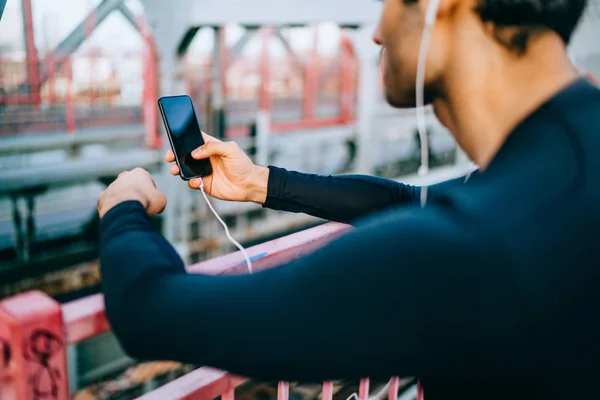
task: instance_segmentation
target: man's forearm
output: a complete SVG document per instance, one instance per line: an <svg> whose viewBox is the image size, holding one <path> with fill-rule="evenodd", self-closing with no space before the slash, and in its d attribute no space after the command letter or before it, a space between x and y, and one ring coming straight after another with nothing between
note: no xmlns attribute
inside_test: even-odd
<svg viewBox="0 0 600 400"><path fill-rule="evenodd" d="M372 176L360 175L325 176L295 172L272 166L269 169L266 200L263 204L265 208L294 212L300 212L333 221L348 223L358 218L363 217L374 212L401 205L414 204L419 197L420 189L414 186L404 184L391 180Z"/></svg>
<svg viewBox="0 0 600 400"><path fill-rule="evenodd" d="M214 367L259 380L319 381L343 378L356 379L367 376L384 380L392 376L442 376L449 373L465 376L485 371L491 359L495 364L501 359L499 373L526 366L532 341L523 331L528 325L528 312L514 296L514 279L510 271L498 268L484 273L481 269L486 240L478 241L465 222L439 210L432 210L424 215L418 208L381 215L309 255L283 266L249 275L211 276L187 274L173 247L152 229L145 211L139 203L130 202L117 205L102 219L100 255L107 315L118 339L129 356L147 360L172 360ZM373 322L389 320L390 311L402 311L403 319L392 319L385 329L379 329ZM445 268L446 261L451 259L456 268ZM402 321L411 321L408 329ZM371 249L378 249L375 258Z"/></svg>

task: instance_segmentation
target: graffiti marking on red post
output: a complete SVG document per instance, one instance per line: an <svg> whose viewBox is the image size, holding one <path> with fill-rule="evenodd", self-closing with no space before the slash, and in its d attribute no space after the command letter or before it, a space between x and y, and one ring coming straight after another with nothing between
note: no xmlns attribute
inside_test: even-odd
<svg viewBox="0 0 600 400"><path fill-rule="evenodd" d="M51 360L54 355L59 354L64 345L59 336L45 329L34 329L31 334L28 341L24 347L24 355L25 359L38 365L33 374L29 379L29 383L35 400L48 399L58 399L59 382L63 379L58 369L51 364Z"/></svg>

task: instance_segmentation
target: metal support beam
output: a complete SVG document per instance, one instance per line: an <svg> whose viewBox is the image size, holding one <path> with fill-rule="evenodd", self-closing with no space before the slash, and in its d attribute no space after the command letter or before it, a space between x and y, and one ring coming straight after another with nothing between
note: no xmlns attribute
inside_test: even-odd
<svg viewBox="0 0 600 400"><path fill-rule="evenodd" d="M348 123L353 120L355 95L355 75L356 71L355 64L355 55L350 41L344 29L342 31L340 43L340 54L338 64L340 79L340 108L341 118L344 123Z"/></svg>
<svg viewBox="0 0 600 400"><path fill-rule="evenodd" d="M267 166L269 163L269 151L270 121L270 116L269 111L259 110L256 116L256 120L255 121L257 133L255 139L256 157L254 162L258 165Z"/></svg>
<svg viewBox="0 0 600 400"><path fill-rule="evenodd" d="M304 67L304 82L303 105L303 111L305 119L309 119L313 117L315 104L317 101L317 94L319 83L318 81L319 77L316 62L318 55L318 24L313 27L313 47L307 60Z"/></svg>
<svg viewBox="0 0 600 400"><path fill-rule="evenodd" d="M269 113L271 110L271 101L269 79L270 72L268 43L272 33L270 28L263 28L261 32L262 42L261 72L260 99L260 110Z"/></svg>
<svg viewBox="0 0 600 400"><path fill-rule="evenodd" d="M254 35L257 29L253 28L248 28L245 32L243 36L236 42L229 52L228 62L227 67L231 65L236 58L240 56L244 48Z"/></svg>
<svg viewBox="0 0 600 400"><path fill-rule="evenodd" d="M345 51L352 59L356 57L351 41L349 41L348 36L348 32L352 31L348 28L342 28L340 48L340 55L341 57ZM334 75L339 74L339 66L335 63L331 63L321 72L320 77L320 82L326 81Z"/></svg>
<svg viewBox="0 0 600 400"><path fill-rule="evenodd" d="M181 0L181 5L186 11L188 26L222 26L232 23L238 23L244 25L279 26L286 25L304 25L330 22L347 25L360 25L367 22L376 23L382 6L378 2L365 0L285 0L254 0L250 1L228 0ZM142 0L148 13L154 13L153 7L165 0ZM172 8L173 1L165 2ZM167 19L164 23L169 23Z"/></svg>
<svg viewBox="0 0 600 400"><path fill-rule="evenodd" d="M22 0L22 4L23 24L27 58L27 82L23 86L21 93L26 93L31 96L34 104L39 104L40 100L40 87L42 83L40 76L40 68L35 41L31 0Z"/></svg>
<svg viewBox="0 0 600 400"><path fill-rule="evenodd" d="M135 15L129 8L126 4L122 3L118 8L119 11L125 19L126 21L130 23L130 24L138 33L143 34L143 32L140 26L140 23L138 19Z"/></svg>
<svg viewBox="0 0 600 400"><path fill-rule="evenodd" d="M301 73L304 69L306 63L301 60L295 53L291 47L287 40L283 35L280 28L276 28L274 33L276 37L280 40L289 56L293 59L296 69Z"/></svg>
<svg viewBox="0 0 600 400"><path fill-rule="evenodd" d="M222 36L225 30L221 27L214 27L214 40L211 64L211 98L210 128L211 134L223 139L224 135L223 117L224 107L223 78L223 59Z"/></svg>
<svg viewBox="0 0 600 400"><path fill-rule="evenodd" d="M360 78L359 87L357 133L358 134L357 143L358 143L356 173L368 174L372 173L373 137L373 127L374 111L377 109L379 88L378 80L379 74L379 49L371 39L371 34L373 27L365 27L353 33L351 37L353 39L355 51L357 56L360 61Z"/></svg>
<svg viewBox="0 0 600 400"><path fill-rule="evenodd" d="M152 27L152 32L158 56L161 59L167 57L169 58L177 56L177 50L181 43L186 33L193 25L189 25L189 9L191 5L189 1L185 0L172 0L168 1L160 0L142 0L143 3L148 26Z"/></svg>
<svg viewBox="0 0 600 400"><path fill-rule="evenodd" d="M90 19L94 19L94 30L115 10L123 4L124 0L103 0L94 10L87 15L55 49L52 53L54 69L58 70L80 46L84 42L87 37ZM42 65L40 69L39 80L39 85L42 85L50 76L48 68ZM26 93L27 84L21 84L18 89L18 93Z"/></svg>
<svg viewBox="0 0 600 400"><path fill-rule="evenodd" d="M186 54L189 47L193 41L193 40L200 29L199 27L192 27L186 31L178 46L177 47L177 55L181 57L182 57Z"/></svg>

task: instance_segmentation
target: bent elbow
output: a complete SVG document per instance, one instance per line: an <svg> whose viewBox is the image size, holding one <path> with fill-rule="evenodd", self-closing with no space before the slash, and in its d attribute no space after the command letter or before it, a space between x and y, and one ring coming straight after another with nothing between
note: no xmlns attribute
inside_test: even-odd
<svg viewBox="0 0 600 400"><path fill-rule="evenodd" d="M139 316L129 312L127 305L121 304L106 308L107 319L114 335L123 351L128 357L139 360L147 360L151 359L149 351L152 347L147 345L145 337L149 332L145 332L144 323L139 320Z"/></svg>

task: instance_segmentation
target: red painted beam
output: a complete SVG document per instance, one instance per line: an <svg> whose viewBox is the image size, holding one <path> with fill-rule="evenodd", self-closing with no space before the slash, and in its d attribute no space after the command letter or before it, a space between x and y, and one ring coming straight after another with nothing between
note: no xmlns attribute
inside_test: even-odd
<svg viewBox="0 0 600 400"><path fill-rule="evenodd" d="M67 303L62 308L64 321L66 328L66 337L69 344L72 344L80 342L110 330L110 326L106 318L103 295L97 294Z"/></svg>
<svg viewBox="0 0 600 400"><path fill-rule="evenodd" d="M313 47L309 54L304 67L305 71L303 93L303 114L306 120L313 118L317 92L318 88L318 72L317 68L318 52L318 26L313 26Z"/></svg>
<svg viewBox="0 0 600 400"><path fill-rule="evenodd" d="M226 34L227 30L225 26L221 27L222 32L221 32L219 45L221 46L219 53L221 58L220 65L223 66L221 70L221 76L222 92L224 103L228 97L227 72L228 67L230 63L229 60L229 50L227 46L226 39L227 38Z"/></svg>
<svg viewBox="0 0 600 400"><path fill-rule="evenodd" d="M352 44L348 37L342 32L340 47L341 56L340 59L340 104L341 120L347 123L354 120L355 82L356 59L355 58Z"/></svg>
<svg viewBox="0 0 600 400"><path fill-rule="evenodd" d="M41 292L34 291L9 298L0 302L0 346L3 354L0 360L0 396L9 399L15 398L27 400L36 398L35 391L47 393L56 400L65 400L69 398L67 377L66 346L92 337L111 329L105 317L103 295L96 295L71 302L62 306ZM257 271L275 267L310 253L349 229L346 224L328 223L247 249L249 255L255 258L254 266ZM201 368L142 397L144 399L156 399L171 398L195 400L211 400L222 394L229 400L233 398L233 389L246 379L210 368ZM245 265L240 253L232 253L190 267L189 272L218 275L245 272ZM32 386L30 382L37 382L36 375L45 368L40 359L47 353L52 376L49 385L40 388Z"/></svg>
<svg viewBox="0 0 600 400"><path fill-rule="evenodd" d="M268 49L269 41L271 36L271 32L269 28L263 28L261 32L262 44L261 72L260 99L260 109L263 111L270 111L272 106L271 101L270 90L270 79L269 56L269 47Z"/></svg>
<svg viewBox="0 0 600 400"><path fill-rule="evenodd" d="M144 45L143 50L143 63L144 67L143 76L144 87L142 97L142 116L145 128L146 138L146 144L149 148L158 149L162 147L162 139L160 134L158 108L156 102L159 96L158 57L156 52L155 43L147 26L144 18L138 23Z"/></svg>
<svg viewBox="0 0 600 400"><path fill-rule="evenodd" d="M68 73L67 80L67 89L65 105L65 116L67 128L67 132L71 135L75 134L76 127L74 107L73 90L73 75L71 59L70 58L65 61L65 67L63 68L67 68Z"/></svg>
<svg viewBox="0 0 600 400"><path fill-rule="evenodd" d="M23 19L25 31L25 37L27 56L27 68L28 76L27 81L29 89L29 93L34 104L39 104L41 100L40 95L40 68L36 45L35 46L34 26L33 21L31 0L22 0Z"/></svg>
<svg viewBox="0 0 600 400"><path fill-rule="evenodd" d="M350 228L346 225L335 223L328 223L261 244L247 249L249 257L260 257L253 261L254 270L258 271L270 268L291 261L309 253L324 245L328 241L333 239L338 235ZM214 275L218 275L244 273L246 266L243 256L238 251L194 265L189 268L190 273L200 273Z"/></svg>
<svg viewBox="0 0 600 400"><path fill-rule="evenodd" d="M253 266L256 271L271 268L310 253L349 229L347 225L335 223L328 223L252 247L247 250L250 257L261 257L253 261ZM68 343L73 344L108 331L110 327L104 313L104 307L103 296L99 294L64 304L62 308ZM189 267L190 273L200 273L214 275L241 273L247 270L241 253L237 252L215 258Z"/></svg>
<svg viewBox="0 0 600 400"><path fill-rule="evenodd" d="M90 48L87 53L88 60L89 64L89 92L90 108L94 106L96 95L96 91L94 87L94 78L96 74L95 70L97 55L94 49ZM91 9L89 14L86 19L85 24L85 40L89 39L96 28L96 11L92 3L88 0L89 5Z"/></svg>

